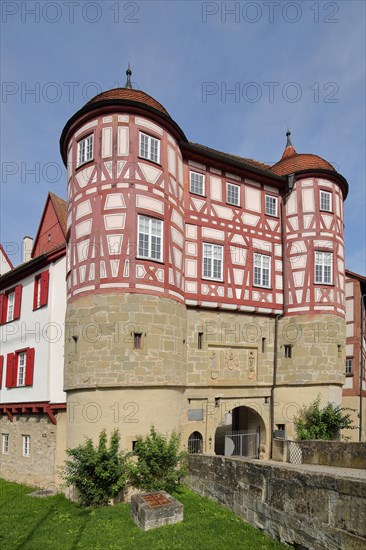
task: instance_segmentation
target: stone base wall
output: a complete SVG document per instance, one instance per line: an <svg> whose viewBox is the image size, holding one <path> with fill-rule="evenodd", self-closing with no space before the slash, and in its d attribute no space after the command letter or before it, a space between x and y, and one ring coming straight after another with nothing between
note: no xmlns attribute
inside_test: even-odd
<svg viewBox="0 0 366 550"><path fill-rule="evenodd" d="M319 550L359 550L366 547L366 523L365 519L366 501L366 479L348 477L316 471L307 471L303 468L245 459L225 458L205 455L190 455L190 473L188 484L193 491L223 504L252 525L267 532L271 537L301 548Z"/></svg>
<svg viewBox="0 0 366 550"><path fill-rule="evenodd" d="M63 462L65 458L65 441L66 413L57 413L58 425L53 425L46 414L27 414L14 416L12 423L5 414L0 421L1 446L0 451L0 477L10 481L36 486L41 488L56 489L61 481L57 469ZM23 456L23 435L30 435L30 456ZM3 453L3 434L9 434L9 448L7 453Z"/></svg>
<svg viewBox="0 0 366 550"><path fill-rule="evenodd" d="M334 441L302 441L298 443L302 451L302 463L306 464L325 465L345 468L366 469L366 443Z"/></svg>

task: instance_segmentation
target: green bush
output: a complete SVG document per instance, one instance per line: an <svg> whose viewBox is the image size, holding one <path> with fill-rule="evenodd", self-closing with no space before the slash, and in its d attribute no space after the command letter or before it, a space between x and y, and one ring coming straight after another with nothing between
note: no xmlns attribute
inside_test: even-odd
<svg viewBox="0 0 366 550"><path fill-rule="evenodd" d="M150 430L150 434L145 437L138 436L133 453L136 457L136 463L131 463L129 467L129 478L134 487L146 492L158 490L164 490L171 493L181 485L184 478L188 472L187 452L179 452L180 442L180 437L177 433L173 431L170 437L157 433L153 425Z"/></svg>
<svg viewBox="0 0 366 550"><path fill-rule="evenodd" d="M320 395L308 406L304 406L301 410L299 416L294 420L297 437L298 440L310 440L314 439L327 440L339 439L341 430L347 428L354 429L349 413L345 413L345 411L354 409L344 408L329 402L322 408L320 408Z"/></svg>
<svg viewBox="0 0 366 550"><path fill-rule="evenodd" d="M102 506L107 505L109 500L115 497L124 489L127 478L129 455L119 451L119 446L120 436L117 429L111 435L109 445L107 435L105 429L100 433L98 445L95 446L90 438L86 439L85 443L73 449L67 449L67 454L71 459L65 461L62 475L68 486L75 486L79 493L79 503L83 506Z"/></svg>

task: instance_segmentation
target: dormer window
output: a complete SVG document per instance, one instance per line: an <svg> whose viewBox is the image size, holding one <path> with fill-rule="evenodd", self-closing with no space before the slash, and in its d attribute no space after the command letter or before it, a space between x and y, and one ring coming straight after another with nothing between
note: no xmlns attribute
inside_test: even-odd
<svg viewBox="0 0 366 550"><path fill-rule="evenodd" d="M92 134L78 142L78 166L80 166L85 163L90 161L93 160L93 141L94 135Z"/></svg>
<svg viewBox="0 0 366 550"><path fill-rule="evenodd" d="M155 163L160 163L160 140L156 139L151 136L144 133L140 132L139 157L149 160Z"/></svg>

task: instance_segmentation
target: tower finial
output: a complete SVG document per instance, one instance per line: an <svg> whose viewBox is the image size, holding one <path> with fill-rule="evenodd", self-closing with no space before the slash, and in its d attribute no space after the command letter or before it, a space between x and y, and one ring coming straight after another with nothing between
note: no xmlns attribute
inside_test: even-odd
<svg viewBox="0 0 366 550"><path fill-rule="evenodd" d="M290 136L291 136L291 132L289 128L289 126L286 133L287 138L286 147L286 148L289 147L293 147Z"/></svg>
<svg viewBox="0 0 366 550"><path fill-rule="evenodd" d="M132 72L130 68L130 63L128 63L128 67L126 71L127 78L125 86L125 88L133 89L132 88L131 78Z"/></svg>

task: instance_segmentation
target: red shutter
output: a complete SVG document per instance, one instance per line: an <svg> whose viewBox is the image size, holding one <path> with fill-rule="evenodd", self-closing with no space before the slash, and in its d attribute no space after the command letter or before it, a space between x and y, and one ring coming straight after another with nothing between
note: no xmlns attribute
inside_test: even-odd
<svg viewBox="0 0 366 550"><path fill-rule="evenodd" d="M5 293L0 295L0 324L4 324L6 322L7 314L7 297Z"/></svg>
<svg viewBox="0 0 366 550"><path fill-rule="evenodd" d="M14 311L14 315L13 319L16 320L20 318L21 305L22 289L22 285L17 285L15 289Z"/></svg>
<svg viewBox="0 0 366 550"><path fill-rule="evenodd" d="M28 386L33 386L34 360L35 352L34 348L29 348L26 353L26 362L25 381L25 385Z"/></svg>
<svg viewBox="0 0 366 550"><path fill-rule="evenodd" d="M34 282L34 287L33 304L33 310L37 309L37 300L38 286L40 283L40 281L38 277L35 277Z"/></svg>
<svg viewBox="0 0 366 550"><path fill-rule="evenodd" d="M14 375L15 354L10 352L7 356L6 378L6 387L9 388L13 387L16 385L16 381Z"/></svg>
<svg viewBox="0 0 366 550"><path fill-rule="evenodd" d="M41 285L40 306L42 306L47 305L48 301L49 277L49 272L48 270L41 273L40 281L39 282Z"/></svg>
<svg viewBox="0 0 366 550"><path fill-rule="evenodd" d="M3 370L4 357L2 356L0 356L0 388L2 388L2 384Z"/></svg>

